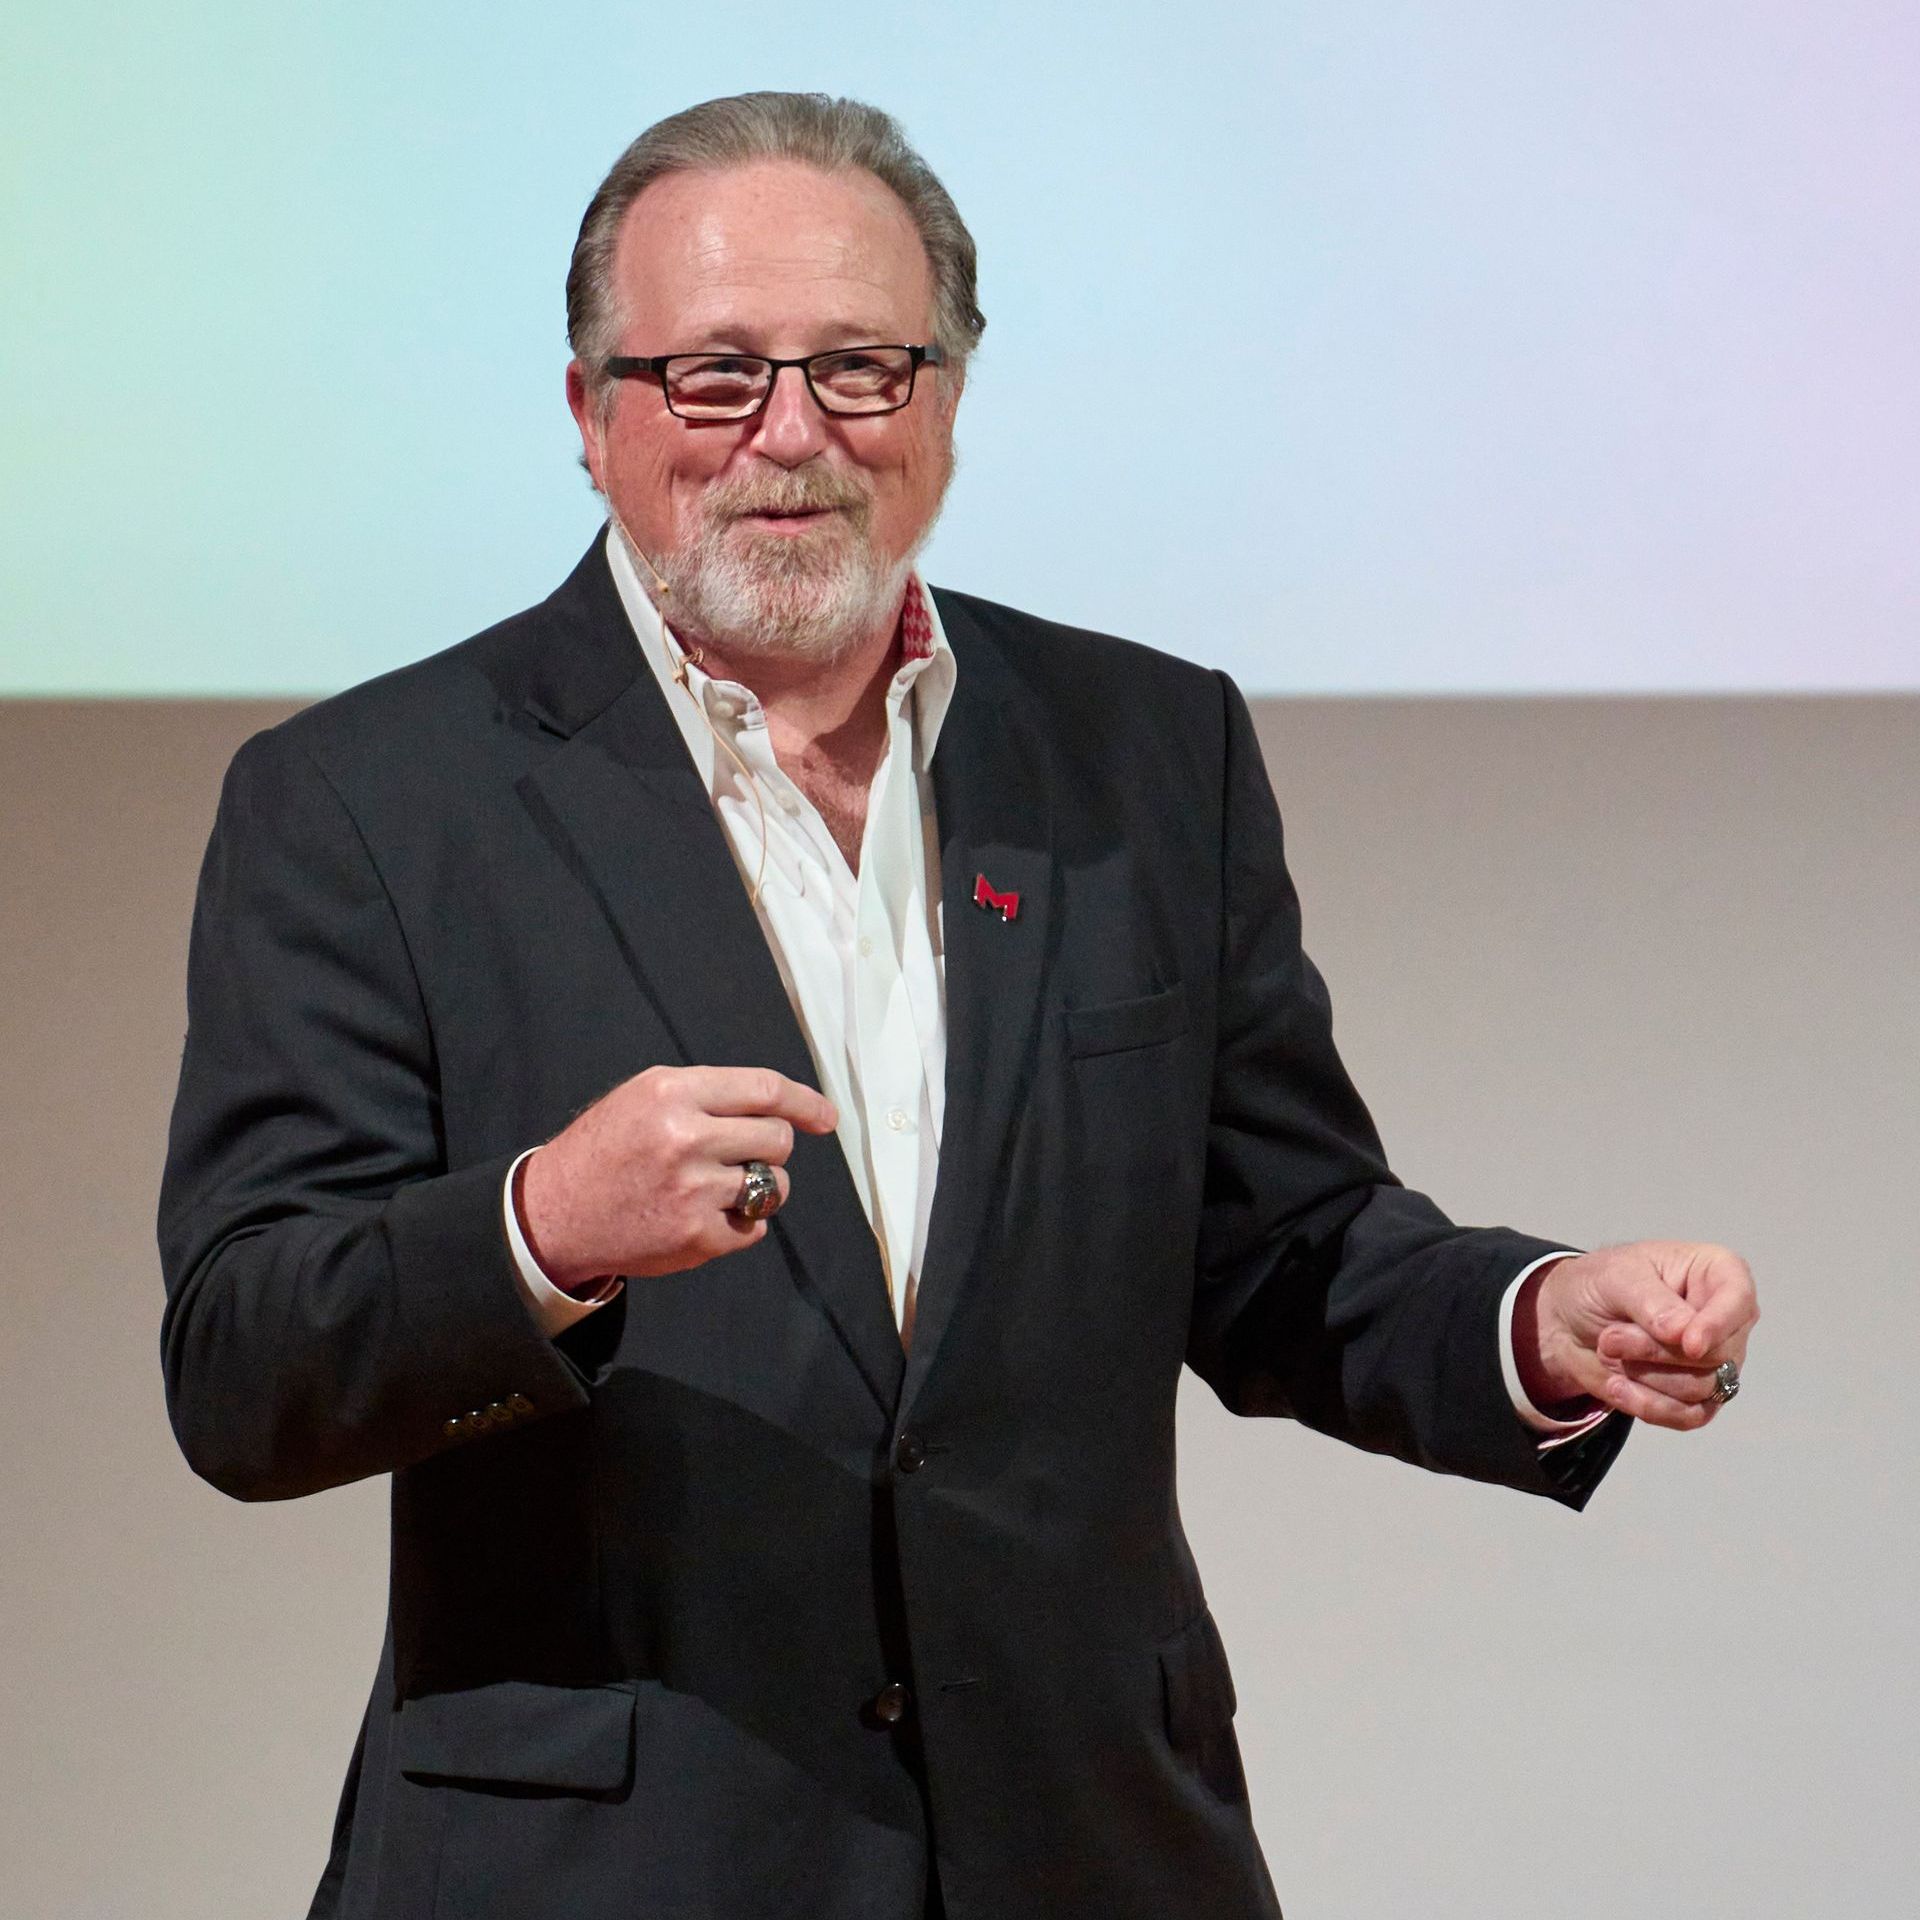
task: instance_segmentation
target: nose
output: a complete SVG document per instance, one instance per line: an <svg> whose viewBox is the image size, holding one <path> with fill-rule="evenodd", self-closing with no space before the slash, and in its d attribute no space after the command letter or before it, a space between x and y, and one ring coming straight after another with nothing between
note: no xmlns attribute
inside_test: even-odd
<svg viewBox="0 0 1920 1920"><path fill-rule="evenodd" d="M812 397L799 366L777 368L772 389L761 412L756 416L750 442L754 451L785 468L797 467L821 452L830 437L825 415Z"/></svg>

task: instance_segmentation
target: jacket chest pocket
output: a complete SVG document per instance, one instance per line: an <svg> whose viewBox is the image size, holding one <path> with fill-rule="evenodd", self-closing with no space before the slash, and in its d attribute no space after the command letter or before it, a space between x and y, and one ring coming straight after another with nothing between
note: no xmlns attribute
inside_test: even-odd
<svg viewBox="0 0 1920 1920"><path fill-rule="evenodd" d="M1111 1312L1114 1281L1130 1274L1160 1290L1173 1262L1190 1256L1204 1145L1199 1064L1186 1038L1190 1031L1189 990L1178 982L1149 993L1064 1009L1061 1019L1062 1070L1034 1115L1049 1182L1069 1181L1086 1205L1077 1231L1089 1281Z"/></svg>
<svg viewBox="0 0 1920 1920"><path fill-rule="evenodd" d="M1067 1051L1073 1059L1085 1059L1157 1046L1177 1038L1187 1030L1187 1000L1184 984L1176 983L1171 987L1120 1001L1065 1009Z"/></svg>

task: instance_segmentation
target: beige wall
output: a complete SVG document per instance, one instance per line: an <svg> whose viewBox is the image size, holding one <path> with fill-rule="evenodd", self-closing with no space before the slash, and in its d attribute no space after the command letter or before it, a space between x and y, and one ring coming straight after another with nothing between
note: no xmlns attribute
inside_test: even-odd
<svg viewBox="0 0 1920 1920"><path fill-rule="evenodd" d="M1277 1425L1232 1422L1197 1389L1182 1409L1186 1518L1234 1659L1255 1809L1291 1920L1671 1913L1886 1917L1920 1885L1913 1608L1920 1298L1911 1280L1920 1051L1920 699L1269 703L1259 712L1318 957L1333 986L1344 1048L1404 1174L1469 1220L1501 1220L1582 1243L1660 1233L1726 1239L1754 1258L1768 1303L1745 1398L1706 1436L1639 1435L1586 1516L1412 1473ZM181 1024L181 963L194 869L226 755L275 708L208 703L0 704L0 1224L8 1249L4 1327L0 1907L33 1920L178 1920L298 1914L312 1886L381 1627L384 1492L369 1485L282 1507L236 1507L193 1480L173 1450L161 1405L151 1208Z"/></svg>

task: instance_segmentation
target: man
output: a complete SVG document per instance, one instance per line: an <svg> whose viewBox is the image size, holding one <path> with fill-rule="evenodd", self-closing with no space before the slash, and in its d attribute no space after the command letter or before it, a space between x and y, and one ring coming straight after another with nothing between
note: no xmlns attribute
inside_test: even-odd
<svg viewBox="0 0 1920 1920"><path fill-rule="evenodd" d="M1248 1817L1226 1662L1176 1516L1172 1412L1183 1360L1239 1412L1288 1414L1364 1447L1582 1505L1636 1418L1696 1428L1732 1393L1755 1309L1746 1267L1721 1249L1655 1244L1584 1255L1502 1230L1464 1231L1395 1182L1333 1048L1245 705L1223 676L921 584L912 567L950 474L952 424L979 329L972 244L947 195L882 114L810 96L760 95L698 107L642 135L588 209L569 280L569 398L609 530L543 606L249 742L230 771L196 910L188 1039L162 1206L169 1405L191 1463L238 1498L276 1498L393 1473L391 1628L313 1912L351 1916L978 1916L1257 1916L1278 1912Z"/></svg>

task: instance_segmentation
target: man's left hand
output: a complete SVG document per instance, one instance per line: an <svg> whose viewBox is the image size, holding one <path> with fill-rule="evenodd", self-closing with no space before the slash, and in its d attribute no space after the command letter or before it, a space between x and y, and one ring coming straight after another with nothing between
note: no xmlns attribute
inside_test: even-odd
<svg viewBox="0 0 1920 1920"><path fill-rule="evenodd" d="M1727 1361L1740 1369L1759 1310L1751 1271L1737 1253L1712 1245L1647 1240L1567 1258L1542 1274L1531 1320L1538 1354L1523 1348L1518 1356L1529 1397L1542 1406L1584 1395L1658 1426L1687 1431L1703 1426L1717 1413L1716 1370Z"/></svg>

